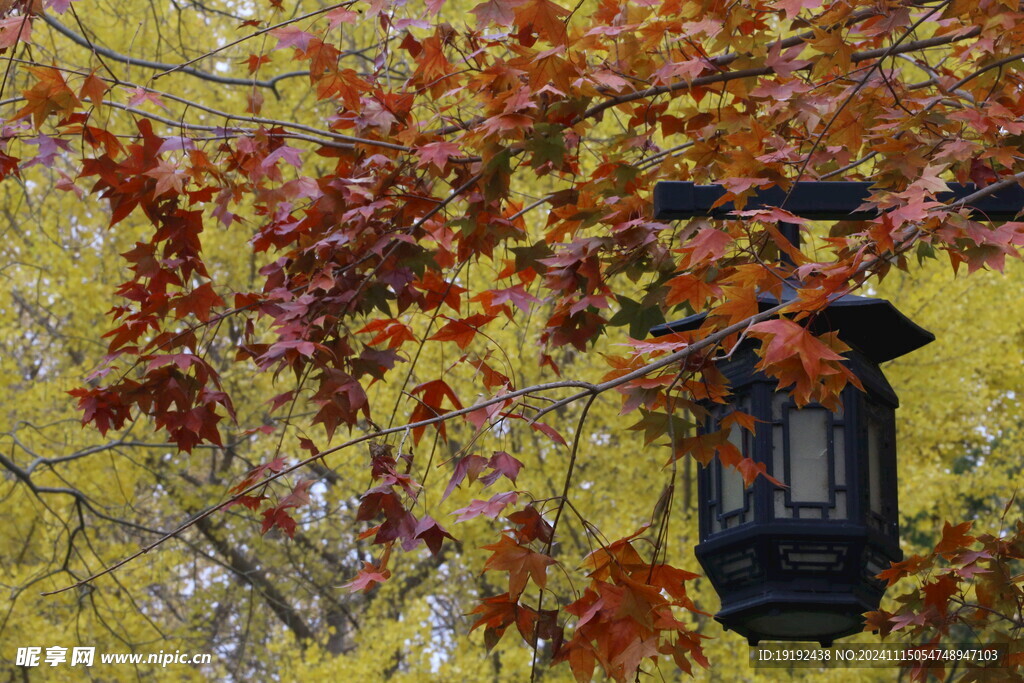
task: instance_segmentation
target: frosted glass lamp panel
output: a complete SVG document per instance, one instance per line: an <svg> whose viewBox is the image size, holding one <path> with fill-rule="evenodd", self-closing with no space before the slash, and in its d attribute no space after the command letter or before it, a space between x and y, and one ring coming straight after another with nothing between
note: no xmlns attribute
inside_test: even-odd
<svg viewBox="0 0 1024 683"><path fill-rule="evenodd" d="M844 489L847 485L846 472L845 434L843 425L835 425L833 429L834 474L836 486ZM835 507L830 513L830 518L848 519L847 500L847 494L845 490L837 490L835 494Z"/></svg>
<svg viewBox="0 0 1024 683"><path fill-rule="evenodd" d="M775 424L772 428L772 452L773 476L784 483L785 474L784 463L784 431L781 424ZM774 514L776 518L792 518L792 512L786 505L786 490L782 488L776 488L773 493Z"/></svg>
<svg viewBox="0 0 1024 683"><path fill-rule="evenodd" d="M881 446L880 442L881 434L881 426L875 415L870 415L868 421L867 437L868 443L869 506L872 512L882 516L883 510L882 501Z"/></svg>
<svg viewBox="0 0 1024 683"><path fill-rule="evenodd" d="M789 441L791 501L803 503L830 503L829 470L829 411L822 408L806 408L801 410L790 410L789 415Z"/></svg>
<svg viewBox="0 0 1024 683"><path fill-rule="evenodd" d="M721 510L723 514L744 508L744 502L745 490L742 475L734 469L720 464L722 497ZM744 457L750 457L744 447L745 435L741 427L734 423L730 431L729 440Z"/></svg>

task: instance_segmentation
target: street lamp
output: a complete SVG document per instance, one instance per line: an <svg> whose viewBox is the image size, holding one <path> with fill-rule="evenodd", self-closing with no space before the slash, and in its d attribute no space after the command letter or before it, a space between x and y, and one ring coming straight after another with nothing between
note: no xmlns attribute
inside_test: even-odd
<svg viewBox="0 0 1024 683"><path fill-rule="evenodd" d="M862 383L864 392L849 384L841 393L839 410L834 412L814 402L799 409L776 381L755 369L757 340L747 340L717 367L730 382L731 396L728 405L708 403L709 417L698 428L701 433L718 432L720 419L737 409L757 419L753 435L733 423L729 439L744 456L765 465L768 473L788 486L780 489L762 477L745 489L741 475L715 461L698 473L699 539L695 553L723 603L716 619L726 628L746 637L752 646L763 640L819 641L824 646L863 629L862 613L877 609L885 586L875 575L903 557L899 547L895 420L898 399L879 365L919 348L935 338L883 299L846 295L834 301L809 326L817 334L834 330L851 349L844 362ZM760 191L746 203L748 209L782 205L794 215L812 219L867 219L874 214L857 210L868 197L870 183L799 182L789 195L778 188ZM719 185L699 186L686 182L661 182L655 186L655 218L727 217L733 206L710 207L727 191ZM1013 187L979 201L974 214L984 220L1011 219L1024 205L1024 189ZM696 329L705 320L704 312L651 329L653 336ZM757 297L761 311L796 298L795 289L787 283L778 297L763 293ZM952 197L965 196L975 188L950 184ZM783 232L798 246L796 225Z"/></svg>

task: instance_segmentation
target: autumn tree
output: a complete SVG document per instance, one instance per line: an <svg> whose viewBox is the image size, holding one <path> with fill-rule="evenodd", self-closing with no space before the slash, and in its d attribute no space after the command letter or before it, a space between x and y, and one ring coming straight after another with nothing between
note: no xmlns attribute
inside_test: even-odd
<svg viewBox="0 0 1024 683"><path fill-rule="evenodd" d="M658 666L669 675L707 667L708 608L686 546L694 469L717 457L752 481L759 470L693 425L729 388L712 363L749 337L763 342L763 370L791 388L798 403L829 402L848 380L835 337L814 337L804 326L834 298L864 288L921 289L923 307L951 290L931 260L1006 294L989 275L1024 246L1024 224L978 222L971 203L1021 181L1021 15L1015 2L582 2L570 8L549 0L349 2L314 6L192 2L164 8L52 0L4 3L0 37L5 63L0 167L8 225L4 340L7 387L6 505L33 511L5 527L15 602L52 610L51 637L71 624L135 648L150 637L184 639L230 656L207 673L242 678L260 672L265 652L303 651L279 666L285 678L345 665L337 655L359 651L365 677L432 671L451 677L568 675L632 680ZM992 452L1002 477L970 501L914 502L907 509L909 558L884 574L906 597L868 616L868 630L935 640L979 631L1012 644L1010 665L1019 669L1024 535L1007 481L1019 475L1018 342L1008 371L994 371L986 349L970 367L977 406L916 414L943 424L941 440L910 424L922 456L914 477L941 482L944 468L986 472ZM755 190L810 179L870 179L875 219L811 225L780 207L717 221L658 222L651 215L651 189L658 178L721 183L737 207ZM651 325L699 310L709 314L699 331L649 341ZM759 313L756 295L798 282L799 298L784 309ZM471 630L494 655L467 665L456 642ZM974 192L954 203L937 200L949 181L974 182ZM779 232L778 223L801 223L806 247L794 250ZM34 623L22 607L4 619ZM66 421L73 408L88 431ZM244 591L248 614L232 607Z"/></svg>

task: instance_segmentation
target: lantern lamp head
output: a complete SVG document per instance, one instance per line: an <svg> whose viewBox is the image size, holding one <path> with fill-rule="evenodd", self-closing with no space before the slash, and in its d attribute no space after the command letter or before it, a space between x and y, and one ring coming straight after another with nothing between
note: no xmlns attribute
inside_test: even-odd
<svg viewBox="0 0 1024 683"><path fill-rule="evenodd" d="M745 489L741 475L715 460L698 474L700 543L695 552L722 601L716 620L755 643L764 640L832 641L862 630L862 613L877 608L885 586L874 576L903 555L899 548L894 414L899 401L878 365L918 348L935 339L885 300L849 295L839 298L813 320L812 332L836 331L851 350L844 361L864 386L864 392L850 384L842 392L836 412L815 403L799 408L776 381L757 370L756 341L746 341L717 367L730 382L731 400L727 405L707 403L709 417L698 429L706 434L720 429L719 420L736 408L757 418L753 435L734 424L729 439L744 456L764 465L769 474L787 485L781 489L762 477ZM695 329L703 322L704 313L653 328L653 336ZM780 296L759 295L762 311L796 297L795 289L787 285Z"/></svg>
<svg viewBox="0 0 1024 683"><path fill-rule="evenodd" d="M797 408L776 382L756 370L755 341L746 342L718 366L731 383L732 406L708 405L709 417L699 429L716 432L719 420L736 406L758 419L754 435L733 427L730 439L744 455L764 465L768 473L787 484L779 489L762 477L744 489L740 475L714 461L698 476L700 540L695 553L723 601L717 620L754 642L771 639L830 641L860 631L863 612L877 609L884 587L874 576L899 558L895 436L895 412L899 401L878 365L928 344L935 338L884 300L850 295L837 299L814 318L811 328L816 334L835 330L851 349L845 360L865 389L848 386L842 391L839 409L834 412L816 404ZM790 214L809 220L871 220L880 214L871 201L875 186L867 181L798 181L785 188L769 184L748 196L745 209L784 207ZM699 217L735 218L733 202L725 201L728 190L721 184L699 185L689 181L660 181L654 186L654 217L660 221ZM1024 207L1024 188L1013 184L979 198L973 185L948 182L946 191L935 195L937 201L961 201L974 221L1013 221ZM704 313L653 328L653 335L695 329L703 322ZM761 311L797 296L790 286L778 297L760 295ZM799 227L779 222L781 233L799 248Z"/></svg>

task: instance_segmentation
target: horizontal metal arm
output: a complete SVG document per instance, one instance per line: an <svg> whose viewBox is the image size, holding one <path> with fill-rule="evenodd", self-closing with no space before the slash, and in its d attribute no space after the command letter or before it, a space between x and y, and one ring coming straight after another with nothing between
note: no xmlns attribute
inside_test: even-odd
<svg viewBox="0 0 1024 683"><path fill-rule="evenodd" d="M787 199L787 191L778 186L758 191L746 201L745 210L778 206L800 217L812 220L864 220L876 217L879 211L856 211L869 198L873 183L852 181L803 181L796 183ZM687 181L663 181L656 183L654 190L654 218L661 220L670 220L700 217L727 218L735 210L731 201L712 209L715 202L728 192L722 185L700 185ZM975 220L994 221L1013 220L1024 208L1024 188L1014 185L979 199L972 204L972 216ZM949 192L936 194L937 201L949 202L964 198L978 190L973 184L948 183Z"/></svg>

